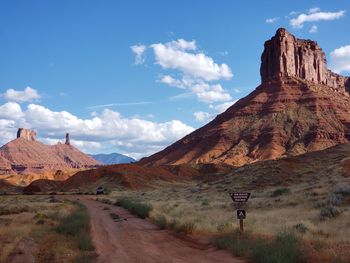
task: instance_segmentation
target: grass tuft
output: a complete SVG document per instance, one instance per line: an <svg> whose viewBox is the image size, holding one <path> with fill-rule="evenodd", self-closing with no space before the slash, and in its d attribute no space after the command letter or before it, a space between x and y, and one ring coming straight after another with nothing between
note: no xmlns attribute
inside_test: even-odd
<svg viewBox="0 0 350 263"><path fill-rule="evenodd" d="M92 243L90 236L90 219L85 207L77 202L77 209L67 216L62 218L58 226L56 226L55 230L57 233L76 238L79 249L83 251L91 251L94 249Z"/></svg>
<svg viewBox="0 0 350 263"><path fill-rule="evenodd" d="M243 256L249 258L254 263L303 263L305 260L302 254L298 237L294 233L284 232L280 233L274 240L270 241L261 239L257 240L253 239L247 234L242 234L237 231L233 232L233 233L222 235L212 240L212 243L220 249L228 249L236 256Z"/></svg>
<svg viewBox="0 0 350 263"><path fill-rule="evenodd" d="M123 197L119 197L116 202L116 206L120 206L128 210L135 215L136 215L141 218L144 219L149 216L150 211L152 210L152 206L146 204L131 200L127 198Z"/></svg>
<svg viewBox="0 0 350 263"><path fill-rule="evenodd" d="M271 196L274 197L276 197L287 194L291 191L287 188L279 188L272 192Z"/></svg>

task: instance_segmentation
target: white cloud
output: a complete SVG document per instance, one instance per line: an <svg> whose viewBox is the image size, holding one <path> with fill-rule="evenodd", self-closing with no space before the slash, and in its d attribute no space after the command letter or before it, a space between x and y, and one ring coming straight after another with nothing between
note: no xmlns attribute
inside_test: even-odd
<svg viewBox="0 0 350 263"><path fill-rule="evenodd" d="M330 53L331 63L331 67L334 71L339 73L340 72L345 71L350 72L350 45L346 45L336 49Z"/></svg>
<svg viewBox="0 0 350 263"><path fill-rule="evenodd" d="M146 50L146 46L144 45L134 45L130 47L132 51L135 55L135 64L143 64L145 60L143 55Z"/></svg>
<svg viewBox="0 0 350 263"><path fill-rule="evenodd" d="M319 12L322 10L318 7L313 7L315 8L310 8L308 12L310 14Z"/></svg>
<svg viewBox="0 0 350 263"><path fill-rule="evenodd" d="M209 108L215 110L216 113L219 114L225 111L230 107L238 101L236 100L232 101L226 102L220 104L214 105L210 105Z"/></svg>
<svg viewBox="0 0 350 263"><path fill-rule="evenodd" d="M228 93L224 90L220 84L213 85L209 85L205 83L201 84L197 84L194 88L195 92L197 96L200 101L208 103L217 102L227 101L232 99L229 93Z"/></svg>
<svg viewBox="0 0 350 263"><path fill-rule="evenodd" d="M315 25L314 25L310 28L309 33L316 33L318 31L318 27Z"/></svg>
<svg viewBox="0 0 350 263"><path fill-rule="evenodd" d="M266 23L271 24L272 24L279 20L279 18L277 17L273 17L275 18L269 18L265 20Z"/></svg>
<svg viewBox="0 0 350 263"><path fill-rule="evenodd" d="M199 122L206 122L212 119L213 117L213 115L207 112L199 111L193 113L194 116L196 121Z"/></svg>
<svg viewBox="0 0 350 263"><path fill-rule="evenodd" d="M202 79L206 81L210 81L222 79L228 79L232 78L232 73L230 68L225 64L220 65L214 62L214 60L203 53L199 52L191 53L186 51L196 51L196 45L195 41L186 41L182 39L177 40L169 42L164 44L163 43L153 44L150 46L154 52L156 63L160 65L164 69L174 69L178 70L184 74L184 75Z"/></svg>
<svg viewBox="0 0 350 263"><path fill-rule="evenodd" d="M95 113L90 119L82 119L66 111L53 111L40 105L30 103L24 111L20 105L15 103L11 105L8 103L0 106L0 125L0 135L5 134L7 139L11 133L15 135L17 128L22 127L32 128L36 130L39 136L47 141L50 139L55 140L61 140L66 132L70 132L73 144L83 147L84 150L89 151L103 150L118 141L124 143L115 150L122 153L134 153L135 156L151 153L155 146L159 150L181 138L195 129L177 120L160 123L154 122L138 118L124 118L118 112L106 109L101 114ZM10 110L17 113L15 115L9 114Z"/></svg>
<svg viewBox="0 0 350 263"><path fill-rule="evenodd" d="M199 101L209 103L227 101L232 99L230 94L219 84L210 84L204 81L187 77L183 77L181 80L175 79L169 75L165 75L158 81L166 84L176 87L184 89L188 89L194 94L195 94Z"/></svg>
<svg viewBox="0 0 350 263"><path fill-rule="evenodd" d="M3 94L4 98L10 101L21 102L28 102L40 99L41 97L37 91L37 90L34 89L30 87L26 87L23 91L18 91L13 89L9 89Z"/></svg>
<svg viewBox="0 0 350 263"><path fill-rule="evenodd" d="M319 8L313 8L309 10L308 14L304 14L304 13L297 16L297 17L290 20L290 25L295 28L302 28L305 22L306 22L328 21L338 19L345 16L345 10L341 10L337 12L321 12Z"/></svg>

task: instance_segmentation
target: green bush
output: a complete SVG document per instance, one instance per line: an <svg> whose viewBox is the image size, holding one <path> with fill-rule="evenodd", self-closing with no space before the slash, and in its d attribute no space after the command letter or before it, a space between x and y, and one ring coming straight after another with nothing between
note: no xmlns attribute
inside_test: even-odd
<svg viewBox="0 0 350 263"><path fill-rule="evenodd" d="M300 244L299 240L295 234L286 232L283 232L278 235L276 239L270 242L266 242L266 240L258 240L255 244L252 251L251 258L254 263L298 263L305 262L305 260L300 249Z"/></svg>
<svg viewBox="0 0 350 263"><path fill-rule="evenodd" d="M152 209L152 208L150 205L141 203L136 201L134 201L124 197L121 197L117 199L116 204L118 206L120 206L128 210L135 215L136 215L141 218L144 219L149 216L149 214Z"/></svg>
<svg viewBox="0 0 350 263"><path fill-rule="evenodd" d="M77 209L67 216L60 219L60 223L56 226L55 231L60 234L74 237L78 246L80 250L85 251L92 251L94 248L91 240L90 233L90 218L84 206L76 202Z"/></svg>
<svg viewBox="0 0 350 263"><path fill-rule="evenodd" d="M271 196L273 197L277 197L285 194L287 194L291 191L287 188L280 188L276 189L276 190L272 192Z"/></svg>
<svg viewBox="0 0 350 263"><path fill-rule="evenodd" d="M236 256L242 256L250 259L254 263L300 263L305 262L305 260L300 249L300 242L296 235L292 233L282 232L272 241L264 240L256 240L250 237L248 234L236 231L232 233L219 236L212 240L212 243L220 249L226 249L231 251Z"/></svg>
<svg viewBox="0 0 350 263"><path fill-rule="evenodd" d="M238 256L248 256L253 247L253 241L250 240L248 235L246 234L242 234L238 231L233 231L235 232L219 236L212 240L212 243L220 249L226 249L232 252L233 255Z"/></svg>

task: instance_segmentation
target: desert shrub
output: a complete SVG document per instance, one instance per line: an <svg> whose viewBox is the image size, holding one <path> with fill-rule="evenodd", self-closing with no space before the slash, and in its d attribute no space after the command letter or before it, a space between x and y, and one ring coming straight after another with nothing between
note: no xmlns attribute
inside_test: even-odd
<svg viewBox="0 0 350 263"><path fill-rule="evenodd" d="M234 232L223 235L217 237L212 240L212 243L220 249L226 249L232 252L233 255L238 256L247 256L249 255L249 251L251 251L253 246L253 241L248 238L250 237L246 234L242 234L238 231L234 231Z"/></svg>
<svg viewBox="0 0 350 263"><path fill-rule="evenodd" d="M344 196L350 196L350 186L339 186L341 187L337 187L334 192L334 193L343 195Z"/></svg>
<svg viewBox="0 0 350 263"><path fill-rule="evenodd" d="M165 229L167 226L167 220L165 216L164 215L160 215L156 217L154 221L157 226L161 229Z"/></svg>
<svg viewBox="0 0 350 263"><path fill-rule="evenodd" d="M287 188L280 188L276 189L276 190L272 192L271 197L276 197L286 194L287 194L291 191Z"/></svg>
<svg viewBox="0 0 350 263"><path fill-rule="evenodd" d="M242 256L250 259L254 263L301 263L306 261L302 254L300 247L300 241L295 234L284 232L280 233L274 240L261 240L263 239L256 240L248 234L244 233L243 234L238 231L231 233L219 236L212 240L212 243L220 249L226 249L232 252L236 256Z"/></svg>
<svg viewBox="0 0 350 263"><path fill-rule="evenodd" d="M303 234L307 232L308 230L307 226L304 225L306 224L300 223L299 223L294 226L295 228L298 232Z"/></svg>
<svg viewBox="0 0 350 263"><path fill-rule="evenodd" d="M79 233L78 238L78 246L80 250L85 251L90 251L94 249L89 233L83 231Z"/></svg>
<svg viewBox="0 0 350 263"><path fill-rule="evenodd" d="M320 219L323 220L334 218L341 214L343 211L342 209L334 206L329 206L322 208L320 212Z"/></svg>
<svg viewBox="0 0 350 263"><path fill-rule="evenodd" d="M332 206L338 206L342 204L343 200L343 195L339 193L332 193L329 197L329 204Z"/></svg>
<svg viewBox="0 0 350 263"><path fill-rule="evenodd" d="M77 209L67 216L62 218L59 223L55 228L55 231L60 234L61 234L75 238L78 245L79 249L83 251L87 250L88 251L93 250L93 246L91 241L90 232L90 218L84 206L76 202Z"/></svg>
<svg viewBox="0 0 350 263"><path fill-rule="evenodd" d="M128 210L132 213L143 219L149 216L149 214L152 209L152 208L150 205L138 202L124 197L121 197L117 199L116 204L118 206L120 206Z"/></svg>
<svg viewBox="0 0 350 263"><path fill-rule="evenodd" d="M220 232L224 232L226 231L231 227L231 223L227 222L226 223L222 223L217 226L217 231Z"/></svg>
<svg viewBox="0 0 350 263"><path fill-rule="evenodd" d="M191 234L194 232L195 228L195 224L196 223L188 221L190 222L179 223L175 224L174 231L178 233Z"/></svg>
<svg viewBox="0 0 350 263"><path fill-rule="evenodd" d="M287 232L283 232L277 235L275 240L268 242L265 240L258 240L253 247L251 256L251 260L255 263L294 263L305 262L303 255L300 248L300 242L298 238L295 234Z"/></svg>

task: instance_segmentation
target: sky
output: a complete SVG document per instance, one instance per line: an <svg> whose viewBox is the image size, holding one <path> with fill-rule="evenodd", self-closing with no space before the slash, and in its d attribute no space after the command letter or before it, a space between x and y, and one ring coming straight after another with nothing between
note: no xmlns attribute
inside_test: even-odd
<svg viewBox="0 0 350 263"><path fill-rule="evenodd" d="M297 37L316 40L325 52L329 67L334 71L344 75L350 75L350 1L281 1L238 1L222 0L133 1L52 0L48 1L20 0L0 1L0 145L15 138L17 129L23 127L36 130L40 141L51 144L64 141L65 132L70 132L73 145L87 153L105 153L118 152L138 159L158 151L207 123L234 103L254 90L260 83L260 58L265 41L271 38L279 27L284 27Z"/></svg>

